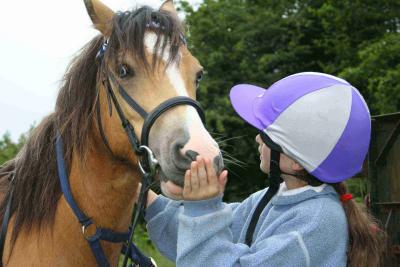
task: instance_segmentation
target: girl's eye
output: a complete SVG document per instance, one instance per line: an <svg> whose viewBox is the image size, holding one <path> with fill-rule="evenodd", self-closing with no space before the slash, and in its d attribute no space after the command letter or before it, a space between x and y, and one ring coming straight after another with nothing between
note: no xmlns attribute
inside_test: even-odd
<svg viewBox="0 0 400 267"><path fill-rule="evenodd" d="M204 73L203 71L199 71L196 75L196 81L195 79L196 87L197 88L198 88L202 79L203 79Z"/></svg>
<svg viewBox="0 0 400 267"><path fill-rule="evenodd" d="M119 78L124 78L128 76L131 72L128 66L127 66L123 64L123 66L122 64L119 68Z"/></svg>

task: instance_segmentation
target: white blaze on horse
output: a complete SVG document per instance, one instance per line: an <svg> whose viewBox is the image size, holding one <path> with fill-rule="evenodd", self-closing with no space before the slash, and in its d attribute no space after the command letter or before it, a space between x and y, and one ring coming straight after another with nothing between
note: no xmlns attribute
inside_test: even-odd
<svg viewBox="0 0 400 267"><path fill-rule="evenodd" d="M160 164L159 175L163 192L171 198L181 198L184 173L198 154L213 159L216 170L220 172L223 167L223 161L217 144L206 130L200 117L202 113L195 101L197 88L202 76L202 68L198 61L187 49L182 27L172 1L166 1L158 11L145 7L132 11L115 13L98 0L86 0L85 5L95 27L101 34L88 43L70 65L65 75L57 100L55 111L49 115L34 129L25 145L16 157L0 168L0 188L2 200L0 211L2 221L11 191L13 195L10 208L12 214L8 228L2 261L5 266L96 266L97 262L81 230L81 226L61 189L57 164L55 143L58 136L62 140L65 168L72 194L77 205L93 222L92 232L98 227L110 229L117 232L125 232L128 227L141 174L131 140L122 126L120 112L126 117L125 127L130 124L139 144L145 139ZM122 245L103 241L101 245L107 260L113 267L117 265ZM153 110L160 111L152 122L146 126L146 115L153 114Z"/></svg>

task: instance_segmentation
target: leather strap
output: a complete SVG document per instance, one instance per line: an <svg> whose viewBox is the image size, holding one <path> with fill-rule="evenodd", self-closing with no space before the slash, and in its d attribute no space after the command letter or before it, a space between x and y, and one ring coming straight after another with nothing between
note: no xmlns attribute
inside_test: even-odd
<svg viewBox="0 0 400 267"><path fill-rule="evenodd" d="M132 147L136 154L140 154L141 152L139 148L140 144L138 139L134 131L134 128L130 123L123 112L121 107L116 97L109 81L109 79L107 79L103 81L103 83L106 87L109 95L116 109L122 123L122 127L123 127L128 137L130 143Z"/></svg>
<svg viewBox="0 0 400 267"><path fill-rule="evenodd" d="M7 203L5 214L4 214L2 222L0 237L0 267L3 267L3 263L2 258L3 260L4 247L6 239L6 236L10 218L11 218L11 209L13 193L13 189L12 184L10 184L11 188Z"/></svg>
<svg viewBox="0 0 400 267"><path fill-rule="evenodd" d="M260 136L262 140L270 149L275 150L281 152L283 152L282 148L269 137L265 132L261 131L260 132Z"/></svg>
<svg viewBox="0 0 400 267"><path fill-rule="evenodd" d="M134 99L132 99L129 95L120 83L119 83L111 72L109 72L108 76L111 80L118 88L120 94L129 106L133 109L140 115L144 118L144 122L140 141L141 145L148 146L148 141L150 130L152 126L159 116L161 116L163 113L172 108L179 105L191 105L196 109L199 114L202 121L205 122L205 117L204 112L200 104L195 100L189 97L181 96L175 97L167 100L163 102L154 109L148 114ZM109 81L107 80L105 84L120 116L122 121L128 121L123 113L121 108L118 102L112 89ZM137 145L139 143L135 134L133 137L136 141Z"/></svg>
<svg viewBox="0 0 400 267"><path fill-rule="evenodd" d="M62 191L67 202L73 211L78 220L82 225L86 226L90 225L91 219L86 216L80 209L74 199L71 191L69 182L68 177L66 171L64 156L62 144L61 136L59 135L56 140L56 151L57 163L58 173L60 181Z"/></svg>
<svg viewBox="0 0 400 267"><path fill-rule="evenodd" d="M129 248L124 244L122 248L122 253L125 254L127 253L130 257L131 261L136 265L132 265L132 267L134 266L147 267L153 267L155 266L152 261L151 258L145 256L137 247L134 243L131 243L131 247L130 245Z"/></svg>
<svg viewBox="0 0 400 267"><path fill-rule="evenodd" d="M118 90L120 94L129 105L137 112L143 117L141 118L146 118L147 114L147 112L132 98L129 95L120 83L115 79L114 75L110 72L109 71L108 76L114 84L118 86Z"/></svg>
<svg viewBox="0 0 400 267"><path fill-rule="evenodd" d="M124 257L123 262L121 266L125 267L127 264L128 259L130 255L134 250L132 252L131 247L135 245L134 244L133 242L134 232L138 222L139 218L139 217L144 210L146 205L147 200L147 196L150 185L150 179L149 174L144 174L141 181L142 185L140 190L137 203L132 214L130 230L130 235L127 244L129 244L124 252Z"/></svg>
<svg viewBox="0 0 400 267"><path fill-rule="evenodd" d="M102 120L100 106L100 95L99 93L96 103L97 123L100 134L101 137L106 148L113 157L115 157L114 153L112 151L107 138L106 138L102 124ZM111 110L110 113L111 115Z"/></svg>
<svg viewBox="0 0 400 267"><path fill-rule="evenodd" d="M179 96L167 100L163 102L152 111L145 119L142 130L141 139L141 144L147 146L148 146L148 141L150 130L152 126L157 119L161 115L168 110L179 105L189 105L194 107L197 111L202 121L205 122L205 117L204 112L202 108L198 102L188 97L183 96Z"/></svg>

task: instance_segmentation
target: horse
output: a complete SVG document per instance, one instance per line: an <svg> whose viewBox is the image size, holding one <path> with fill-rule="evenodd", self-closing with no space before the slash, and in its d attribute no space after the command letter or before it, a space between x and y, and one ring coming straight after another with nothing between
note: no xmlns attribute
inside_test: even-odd
<svg viewBox="0 0 400 267"><path fill-rule="evenodd" d="M124 129L129 123L134 134L139 137L146 123L138 110L133 110L120 90L122 86L130 98L140 105L142 111L150 112L162 103L172 98L181 97L196 99L196 91L203 75L203 68L198 61L189 51L183 34L184 30L172 0L165 1L158 10L145 6L131 11L115 12L98 0L84 0L87 11L99 35L92 39L70 63L63 78L54 111L42 120L38 126L31 132L27 141L16 157L3 165L0 170L1 221L3 219L11 189L13 193L10 209L12 215L8 226L2 262L7 266L96 266L96 261L82 231L79 223L60 188L55 145L57 138L62 138L64 160L72 195L80 209L98 226L121 232L126 231L130 222L131 211L134 207L141 175L138 155L133 151L131 142ZM148 144L158 161L160 166L157 177L161 184L161 190L169 198L181 199L185 171L198 154L213 159L215 169L219 172L223 169L223 159L218 145L205 128L200 116L194 105L175 105L157 116L148 133ZM122 245L102 241L101 245L110 266L117 266ZM120 111L124 114L126 120L121 127Z"/></svg>

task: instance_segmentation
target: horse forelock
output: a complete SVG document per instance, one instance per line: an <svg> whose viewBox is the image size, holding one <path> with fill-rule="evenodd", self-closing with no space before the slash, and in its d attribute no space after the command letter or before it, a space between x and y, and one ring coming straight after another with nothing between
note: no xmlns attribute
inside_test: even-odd
<svg viewBox="0 0 400 267"><path fill-rule="evenodd" d="M167 64L175 61L179 55L179 49L183 42L182 38L183 30L182 24L174 17L166 11L156 11L149 7L145 6L136 10L116 13L113 19L111 35L108 38L108 46L105 55L106 62L111 62L116 63L119 57L119 53L130 53L134 56L135 60L147 70L154 69L157 63L163 61L164 56L167 55ZM154 47L152 62L149 62L146 56L146 52L145 37L148 32L152 32L156 37L156 41Z"/></svg>

